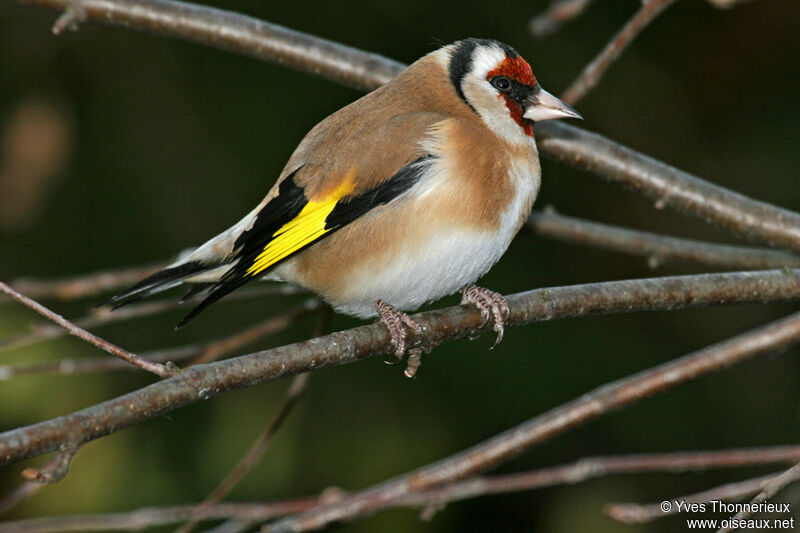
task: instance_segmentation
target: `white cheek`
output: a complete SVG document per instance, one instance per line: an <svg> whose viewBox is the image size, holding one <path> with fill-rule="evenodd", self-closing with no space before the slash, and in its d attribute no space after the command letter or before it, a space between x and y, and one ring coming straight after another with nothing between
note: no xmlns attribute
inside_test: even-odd
<svg viewBox="0 0 800 533"><path fill-rule="evenodd" d="M465 81L463 87L465 95L481 118L493 132L505 140L517 144L525 142L529 139L524 130L513 118L503 98L499 96L489 83L484 80L469 79Z"/></svg>

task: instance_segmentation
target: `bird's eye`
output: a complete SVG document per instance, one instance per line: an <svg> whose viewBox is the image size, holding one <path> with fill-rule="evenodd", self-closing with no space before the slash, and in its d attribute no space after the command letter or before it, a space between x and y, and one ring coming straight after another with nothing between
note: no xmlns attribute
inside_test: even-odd
<svg viewBox="0 0 800 533"><path fill-rule="evenodd" d="M511 87L511 81L507 77L503 76L499 76L491 79L491 84L498 90L503 92L509 90Z"/></svg>

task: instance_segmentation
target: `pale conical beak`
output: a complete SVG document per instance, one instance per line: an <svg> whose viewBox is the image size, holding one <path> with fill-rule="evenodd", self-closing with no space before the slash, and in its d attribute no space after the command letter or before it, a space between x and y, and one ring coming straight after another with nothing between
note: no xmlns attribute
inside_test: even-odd
<svg viewBox="0 0 800 533"><path fill-rule="evenodd" d="M532 97L524 113L523 117L534 122L564 118L573 118L582 119L583 117L572 107L546 91L540 88Z"/></svg>

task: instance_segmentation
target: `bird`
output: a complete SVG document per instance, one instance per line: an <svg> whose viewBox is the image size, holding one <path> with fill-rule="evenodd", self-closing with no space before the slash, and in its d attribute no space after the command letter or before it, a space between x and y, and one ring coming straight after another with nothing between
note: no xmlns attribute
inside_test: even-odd
<svg viewBox="0 0 800 533"><path fill-rule="evenodd" d="M420 335L422 328L407 312L460 291L462 305L476 305L486 325L490 321L500 343L510 308L502 295L474 284L500 259L529 215L540 187L540 167L533 129L534 122L563 118L582 118L577 111L542 88L527 61L511 46L492 39L467 38L434 50L405 68L391 81L328 116L307 133L262 201L238 222L174 262L112 298L111 305L115 308L182 284L190 287L182 300L201 294L205 297L175 328L182 327L215 301L252 280L265 279L287 282L309 289L341 313L365 319L378 318L387 326L394 354L401 358L406 351L409 330Z"/></svg>

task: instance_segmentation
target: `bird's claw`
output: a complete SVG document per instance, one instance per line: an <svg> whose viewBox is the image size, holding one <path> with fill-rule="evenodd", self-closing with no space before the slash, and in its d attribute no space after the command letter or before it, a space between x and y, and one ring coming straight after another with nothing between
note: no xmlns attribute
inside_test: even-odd
<svg viewBox="0 0 800 533"><path fill-rule="evenodd" d="M391 343L394 353L398 360L401 360L406 351L407 345L408 330L412 331L417 335L422 334L423 330L421 326L407 314L396 309L391 305L379 299L375 305L383 323L386 325L391 337ZM415 371L419 365L417 355ZM410 374L407 370L406 375ZM413 376L413 371L410 377Z"/></svg>
<svg viewBox="0 0 800 533"><path fill-rule="evenodd" d="M504 326L510 312L508 304L504 297L500 294L485 288L474 285L469 285L462 290L462 296L461 305L470 304L475 306L479 311L483 320L483 325L488 324L490 317L493 322L493 329L497 334L496 340L492 348L496 347L502 340L504 335Z"/></svg>

